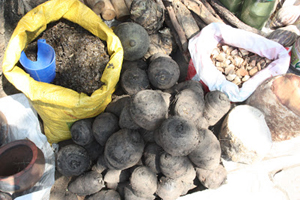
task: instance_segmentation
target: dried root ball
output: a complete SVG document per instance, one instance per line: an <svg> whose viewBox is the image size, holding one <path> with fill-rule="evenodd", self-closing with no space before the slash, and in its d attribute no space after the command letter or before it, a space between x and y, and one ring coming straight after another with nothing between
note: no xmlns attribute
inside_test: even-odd
<svg viewBox="0 0 300 200"><path fill-rule="evenodd" d="M104 146L100 145L95 139L93 142L87 145L83 146L86 149L89 156L92 162L97 160L100 155L103 154L104 148Z"/></svg>
<svg viewBox="0 0 300 200"><path fill-rule="evenodd" d="M165 152L160 156L160 168L163 174L167 177L168 177L175 179L184 176L187 172L189 167L193 165L192 164L186 156L173 156Z"/></svg>
<svg viewBox="0 0 300 200"><path fill-rule="evenodd" d="M136 195L142 197L146 197L153 196L157 189L157 178L156 173L155 173L149 168L145 166L139 166L135 168L131 175L130 179L130 183L133 190Z"/></svg>
<svg viewBox="0 0 300 200"><path fill-rule="evenodd" d="M112 113L118 117L119 117L122 111L122 110L125 106L126 105L130 103L131 102L131 98L130 95L120 95L122 96L117 96L113 98L113 99L107 106L105 110L105 112L109 112Z"/></svg>
<svg viewBox="0 0 300 200"><path fill-rule="evenodd" d="M183 190L181 195L185 195L186 194L192 189L196 188L197 186L194 182L194 181L196 177L196 172L195 167L191 164L189 164L187 168L187 171L185 175L178 178L181 181L183 185Z"/></svg>
<svg viewBox="0 0 300 200"><path fill-rule="evenodd" d="M212 126L216 124L230 109L231 105L230 101L227 95L221 91L215 90L216 91L211 91L206 94L205 97L205 106L203 114L204 118L206 118L207 121L210 126Z"/></svg>
<svg viewBox="0 0 300 200"><path fill-rule="evenodd" d="M174 95L181 91L185 89L190 89L197 93L204 98L204 92L202 84L198 81L192 80L186 80L188 81L181 82L175 85L171 88L167 90L164 91L167 92L168 92Z"/></svg>
<svg viewBox="0 0 300 200"><path fill-rule="evenodd" d="M221 160L221 150L220 143L216 136L215 136L213 132L208 129L203 129L199 131L199 133L203 138L193 151L188 155L189 159L191 160L193 164L200 168L207 169L212 169L216 168L219 164Z"/></svg>
<svg viewBox="0 0 300 200"><path fill-rule="evenodd" d="M153 195L149 197L141 197L135 194L131 186L132 185L126 185L124 188L124 199L127 200L154 200L155 198L155 196Z"/></svg>
<svg viewBox="0 0 300 200"><path fill-rule="evenodd" d="M270 150L272 145L271 133L267 124L265 118L264 114L258 109L254 107L247 105L238 105L230 111L224 120L222 124L221 130L219 134L219 138L221 146L223 158L231 161L244 163L249 164L261 161Z"/></svg>
<svg viewBox="0 0 300 200"><path fill-rule="evenodd" d="M57 165L57 169L62 175L67 176L78 176L89 169L91 164L91 161L87 151L82 147L78 145L74 144L69 145L65 146L64 147L60 149L57 155L57 159L56 161Z"/></svg>
<svg viewBox="0 0 300 200"><path fill-rule="evenodd" d="M111 169L107 170L107 171L104 176L104 181L107 183L116 183L128 181L130 176L130 172L127 170L114 170Z"/></svg>
<svg viewBox="0 0 300 200"><path fill-rule="evenodd" d="M208 129L209 128L209 124L207 120L207 119L202 116L203 117L199 117L195 122L196 126L198 130L204 129Z"/></svg>
<svg viewBox="0 0 300 200"><path fill-rule="evenodd" d="M179 198L182 193L183 189L184 191L183 185L181 181L177 179L172 179L164 176L160 178L158 186L156 193L158 196L164 200L173 200Z"/></svg>
<svg viewBox="0 0 300 200"><path fill-rule="evenodd" d="M139 125L135 123L135 122L132 118L130 112L130 104L127 105L126 104L122 111L119 118L119 125L121 129L125 128L135 130L139 129L140 127Z"/></svg>
<svg viewBox="0 0 300 200"><path fill-rule="evenodd" d="M170 29L171 28L165 27L162 29L161 29L156 33L149 35L150 41L150 43L148 51L144 56L145 59L152 59L153 56L159 53L160 54L167 55L171 55L171 54L177 47L177 45Z"/></svg>
<svg viewBox="0 0 300 200"><path fill-rule="evenodd" d="M71 192L80 196L84 196L93 194L99 191L103 188L105 187L104 182L102 176L102 174L95 171L90 171L78 177L68 185L68 190Z"/></svg>
<svg viewBox="0 0 300 200"><path fill-rule="evenodd" d="M142 26L137 23L133 22L125 22L121 23L115 27L114 32L119 38L121 42L122 46L124 50L124 60L134 61L135 60L141 59L147 52L149 47L150 41L149 36L147 32Z"/></svg>
<svg viewBox="0 0 300 200"><path fill-rule="evenodd" d="M145 165L146 166L150 168L151 170L157 174L161 172L160 165L160 157L161 155L164 151L161 147L154 142L150 143L147 143L147 144L144 150L143 155L143 161Z"/></svg>
<svg viewBox="0 0 300 200"><path fill-rule="evenodd" d="M132 95L133 95L140 91L151 87L149 81L148 76L145 70L143 70L137 67L133 67L133 68L128 69L122 73L120 83L122 88L127 94Z"/></svg>
<svg viewBox="0 0 300 200"><path fill-rule="evenodd" d="M150 143L155 142L154 135L154 131L149 131L142 128L141 129L140 127L139 132L143 138L145 142L146 143Z"/></svg>
<svg viewBox="0 0 300 200"><path fill-rule="evenodd" d="M104 146L107 140L112 134L120 129L119 124L119 118L112 113L108 112L103 112L96 117L92 125L92 132L96 140L100 145Z"/></svg>
<svg viewBox="0 0 300 200"><path fill-rule="evenodd" d="M165 16L164 10L159 4L152 0L133 0L131 4L130 14L130 18L135 22L143 26L148 33L149 34L155 33L157 31L161 28L162 28L164 22Z"/></svg>
<svg viewBox="0 0 300 200"><path fill-rule="evenodd" d="M130 113L133 120L141 127L147 130L154 130L158 128L161 124L167 117L168 113L168 107L164 99L160 93L156 91L152 90L143 90L134 95L134 96L132 100L132 104L130 107Z"/></svg>
<svg viewBox="0 0 300 200"><path fill-rule="evenodd" d="M154 90L156 91L162 95L163 99L164 99L167 106L169 109L169 107L171 103L171 99L172 97L170 93L164 92L160 90Z"/></svg>
<svg viewBox="0 0 300 200"><path fill-rule="evenodd" d="M104 154L101 154L98 158L96 163L92 168L92 170L97 171L99 173L101 173L107 169L108 167L104 157Z"/></svg>
<svg viewBox="0 0 300 200"><path fill-rule="evenodd" d="M147 70L148 66L148 65L147 61L142 58L140 59L139 59L131 61L127 60L123 60L122 68L121 70L121 74L123 74L127 69L134 68L136 67L141 69L142 70Z"/></svg>
<svg viewBox="0 0 300 200"><path fill-rule="evenodd" d="M199 168L196 168L196 171L197 177L203 186L207 187L209 189L215 189L219 188L222 184L224 184L227 178L227 172L223 165L220 164L218 167L212 170L208 170Z"/></svg>
<svg viewBox="0 0 300 200"><path fill-rule="evenodd" d="M102 190L96 193L91 196L87 197L87 200L121 200L121 196L120 195L117 191L109 189L110 190Z"/></svg>
<svg viewBox="0 0 300 200"><path fill-rule="evenodd" d="M171 110L175 115L180 116L189 120L195 123L199 118L203 116L204 105L204 99L202 95L190 89L185 89L181 91L175 96L174 104Z"/></svg>
<svg viewBox="0 0 300 200"><path fill-rule="evenodd" d="M160 56L150 62L148 69L148 76L149 80L153 87L154 87L161 90L168 89L174 86L177 82L179 78L180 74L180 70L178 64L169 56Z"/></svg>
<svg viewBox="0 0 300 200"><path fill-rule="evenodd" d="M121 129L110 136L106 143L104 151L104 157L107 164L110 169L122 170L133 166L139 162L142 156L144 148L144 142L140 134L136 131L128 129Z"/></svg>
<svg viewBox="0 0 300 200"><path fill-rule="evenodd" d="M71 132L72 140L77 144L83 146L90 144L94 139L94 137L92 132L92 128L93 120L91 119L80 119L72 124L70 131Z"/></svg>
<svg viewBox="0 0 300 200"><path fill-rule="evenodd" d="M196 147L200 141L200 136L194 123L182 117L178 116L172 116L170 117L164 121L157 131L157 136L156 140L158 140L158 142L166 152L174 156L185 156L191 153Z"/></svg>

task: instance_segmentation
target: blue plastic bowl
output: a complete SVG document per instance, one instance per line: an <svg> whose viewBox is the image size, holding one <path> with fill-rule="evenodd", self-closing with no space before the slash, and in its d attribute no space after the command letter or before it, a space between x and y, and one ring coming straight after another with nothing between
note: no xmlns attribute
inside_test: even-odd
<svg viewBox="0 0 300 200"><path fill-rule="evenodd" d="M21 52L20 61L26 72L33 78L38 81L49 83L50 83L54 80L56 73L55 71L56 67L55 56L55 52L53 48L48 44L47 44L45 39L39 39L37 42L37 61L33 61L27 58L27 57L24 51Z"/></svg>

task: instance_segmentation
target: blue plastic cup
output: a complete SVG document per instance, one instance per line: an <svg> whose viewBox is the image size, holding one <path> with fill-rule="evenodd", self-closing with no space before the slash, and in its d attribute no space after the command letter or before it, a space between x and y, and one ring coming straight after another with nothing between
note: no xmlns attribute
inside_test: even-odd
<svg viewBox="0 0 300 200"><path fill-rule="evenodd" d="M56 74L55 69L56 71L55 53L54 49L48 44L47 44L45 39L39 39L37 42L37 61L33 61L27 58L27 57L24 51L21 52L20 61L26 72L33 78L38 81L49 83L51 83L54 79Z"/></svg>

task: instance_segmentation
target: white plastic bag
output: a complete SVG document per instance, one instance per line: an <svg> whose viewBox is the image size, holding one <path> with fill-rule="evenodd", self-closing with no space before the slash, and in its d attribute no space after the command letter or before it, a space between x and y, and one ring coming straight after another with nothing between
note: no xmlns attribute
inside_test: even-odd
<svg viewBox="0 0 300 200"><path fill-rule="evenodd" d="M5 116L7 120L9 127L9 131L6 143L11 142L15 140L28 139L35 143L36 146L43 152L45 159L45 169L43 174L41 178L34 186L29 189L19 193L13 194L14 199L19 200L36 200L41 199L45 200L50 199L50 192L51 188L55 181L54 174L55 176L55 158L54 153L50 145L47 140L46 136L42 133L37 115L37 113L30 104L27 98L23 93L21 93L1 98L0 99L0 110Z"/></svg>
<svg viewBox="0 0 300 200"><path fill-rule="evenodd" d="M212 23L203 28L199 33L189 40L189 50L193 64L197 73L193 79L194 80L199 79L208 87L210 91L218 90L223 92L228 95L229 99L233 102L241 102L247 99L261 83L270 77L286 73L289 67L290 57L287 50L281 45L262 36L240 29L234 28L228 25L220 23ZM274 61L269 64L268 67L260 71L254 76L244 83L240 89L236 84L226 80L225 76L219 71L217 69L212 62L210 56L212 51L216 46L220 42L236 47L243 48L249 51L257 54L262 57L265 57Z"/></svg>

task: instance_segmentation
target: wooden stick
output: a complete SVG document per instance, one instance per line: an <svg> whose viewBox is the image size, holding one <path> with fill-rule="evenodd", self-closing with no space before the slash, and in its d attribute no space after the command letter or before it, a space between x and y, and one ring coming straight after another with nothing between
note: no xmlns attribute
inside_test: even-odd
<svg viewBox="0 0 300 200"><path fill-rule="evenodd" d="M223 21L215 17L204 5L201 1L198 1L196 2L192 0L182 0L182 1L186 6L189 9L199 16L206 24L211 24L209 23L217 22L224 23Z"/></svg>
<svg viewBox="0 0 300 200"><path fill-rule="evenodd" d="M166 25L167 25L169 29L170 27L171 32L178 47L178 51L179 49L184 58L186 62L189 62L191 58L189 53L188 48L187 42L183 45L182 46L181 41L178 34L177 33L171 21L169 16L167 15L166 14L165 21ZM185 47L185 51L184 49Z"/></svg>
<svg viewBox="0 0 300 200"><path fill-rule="evenodd" d="M165 4L166 9L168 12L170 20L175 30L178 35L180 42L180 46L182 47L182 51L187 51L188 47L188 41L187 39L184 31L178 22L173 9L172 5L166 2L163 2L167 4Z"/></svg>
<svg viewBox="0 0 300 200"><path fill-rule="evenodd" d="M172 5L176 17L180 25L183 29L187 38L188 39L189 39L199 32L200 30L197 24L188 8L179 0L173 0Z"/></svg>
<svg viewBox="0 0 300 200"><path fill-rule="evenodd" d="M95 4L97 0L84 0L84 2L88 7L92 8Z"/></svg>
<svg viewBox="0 0 300 200"><path fill-rule="evenodd" d="M116 12L116 19L120 21L124 21L128 19L130 15L130 12L126 5L125 1L123 0L110 0Z"/></svg>
<svg viewBox="0 0 300 200"><path fill-rule="evenodd" d="M99 15L101 14L101 17L105 20L109 20L107 21L113 20L116 16L116 12L110 0L98 0L94 6L93 5L92 9L95 13Z"/></svg>
<svg viewBox="0 0 300 200"><path fill-rule="evenodd" d="M184 38L180 38L178 32L177 34L177 30L174 28L173 23L172 23L168 12L164 12L166 13L165 20L165 22L168 28L170 28L172 35L173 36L176 43L186 62L189 62L190 60L190 55L188 50L187 41L185 34L183 34L180 36ZM162 0L156 0L156 4L157 2L165 11L166 9L166 6L170 6L171 6L169 3ZM183 31L181 27L179 25L179 29L180 29ZM165 3L166 5L165 7ZM175 18L176 20L176 17ZM178 22L177 23L178 25Z"/></svg>
<svg viewBox="0 0 300 200"><path fill-rule="evenodd" d="M209 2L211 5L220 16L228 21L229 23L238 28L251 32L264 36L266 35L261 31L246 24L239 19L231 12L226 8L217 0L209 0Z"/></svg>
<svg viewBox="0 0 300 200"><path fill-rule="evenodd" d="M221 20L223 20L221 18L213 8L207 1L208 0L200 0L203 4L213 16ZM199 0L196 0L194 1L199 2Z"/></svg>
<svg viewBox="0 0 300 200"><path fill-rule="evenodd" d="M198 15L193 12L192 11L192 15L200 29L202 29L207 25Z"/></svg>

